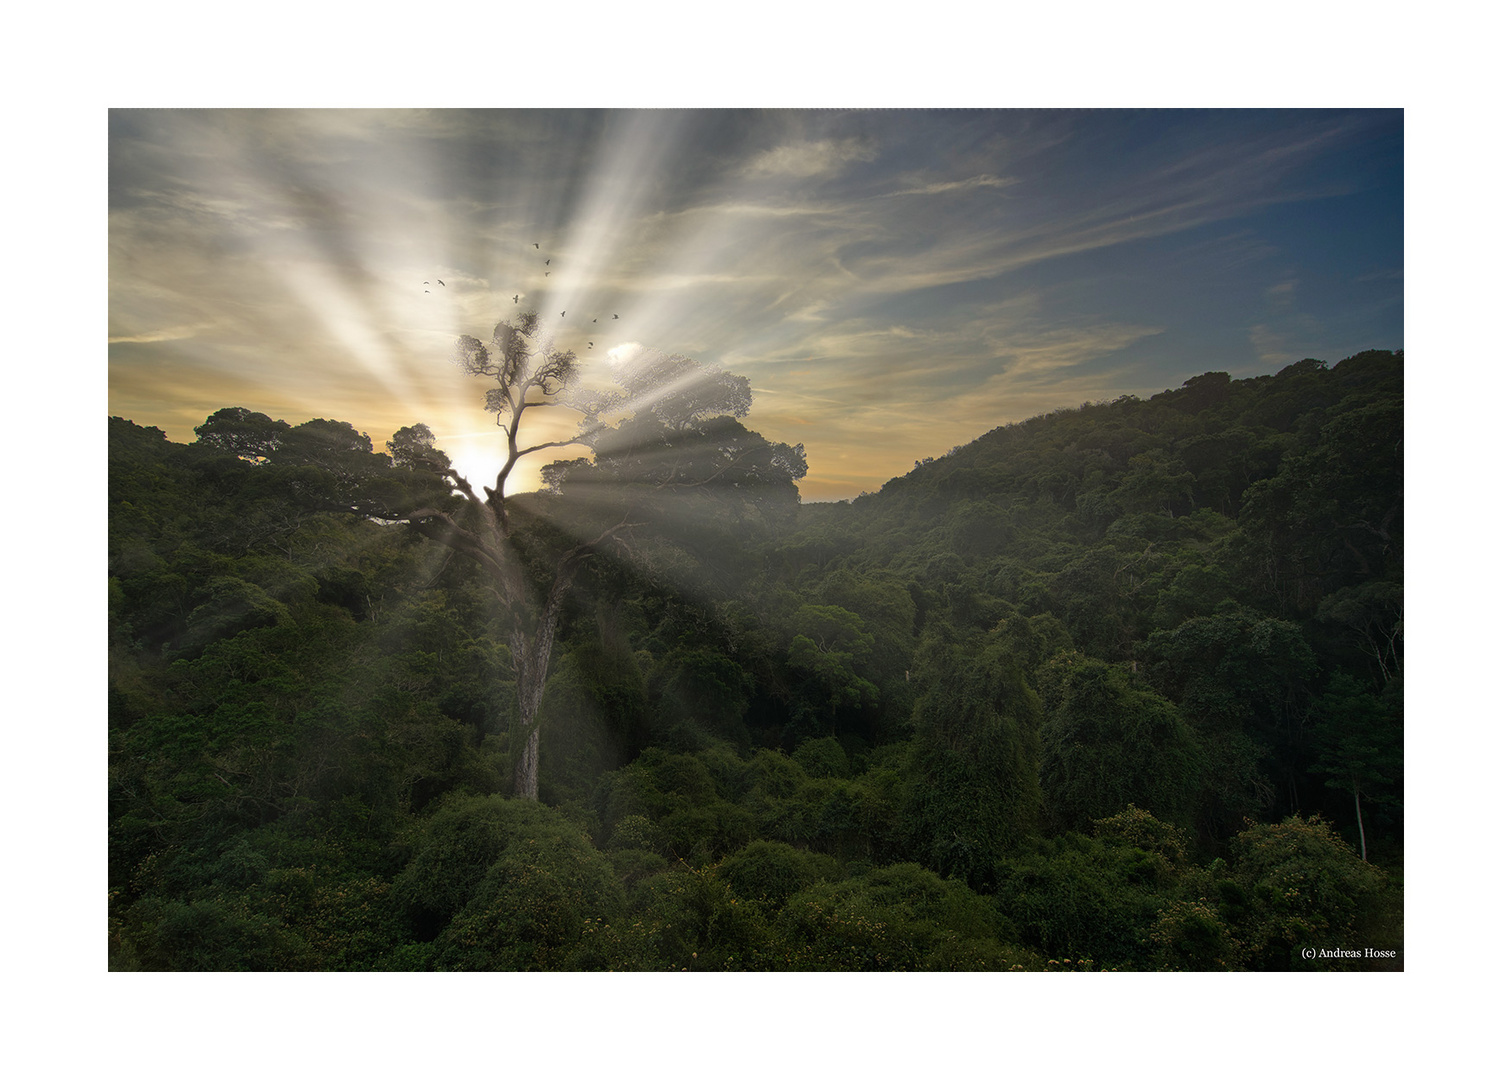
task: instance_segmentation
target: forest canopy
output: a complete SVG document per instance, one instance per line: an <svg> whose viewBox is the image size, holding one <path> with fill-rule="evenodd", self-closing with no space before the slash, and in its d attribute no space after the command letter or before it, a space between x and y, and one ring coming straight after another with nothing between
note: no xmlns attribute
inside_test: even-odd
<svg viewBox="0 0 1512 1080"><path fill-rule="evenodd" d="M608 422L613 401L577 397L590 456L563 451L538 491L504 497L502 481L473 493L423 422L376 440L340 419L281 420L234 405L213 412L185 445L122 417L109 418L109 961L114 970L1401 970L1403 875L1403 353L1370 351L1328 365L1310 358L1256 379L1207 371L1160 395L1086 404L999 427L849 503L800 503L804 449L770 442L741 423L750 392L736 376L662 356L637 376L688 388L680 399L628 384L619 400L659 403ZM528 326L502 324L490 346L464 338L462 367L491 381L484 405L508 417L511 386L566 392L570 361L526 350Z"/></svg>

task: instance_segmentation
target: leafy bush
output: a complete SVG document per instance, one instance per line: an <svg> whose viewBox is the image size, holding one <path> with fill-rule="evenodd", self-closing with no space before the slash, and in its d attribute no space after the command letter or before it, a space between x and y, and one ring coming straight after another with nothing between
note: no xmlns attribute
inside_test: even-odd
<svg viewBox="0 0 1512 1080"><path fill-rule="evenodd" d="M1184 826L1192 820L1201 788L1201 752L1196 736L1172 703L1147 688L1133 684L1124 671L1103 662L1065 653L1042 668L1039 681L1045 690L1047 714L1043 729L1040 777L1048 816L1055 829L1089 830L1091 823L1134 803L1164 819Z"/></svg>
<svg viewBox="0 0 1512 1080"><path fill-rule="evenodd" d="M614 914L623 903L623 891L611 860L594 847L579 827L555 811L538 803L492 796L456 797L419 827L410 860L394 883L393 898L409 917L416 938L436 941L435 964L448 969L548 969L572 947L586 917Z"/></svg>
<svg viewBox="0 0 1512 1080"><path fill-rule="evenodd" d="M1076 834L1066 834L1051 841L1042 841L999 866L999 888L994 899L1011 938L1060 959L1086 960L1097 966L1139 966L1148 952L1142 937L1153 923L1164 899L1154 860L1146 851Z"/></svg>
<svg viewBox="0 0 1512 1080"><path fill-rule="evenodd" d="M454 917L436 941L435 966L441 970L556 970L575 951L587 922L594 917L614 917L623 907L623 891L612 863L580 833L538 826L518 833L498 860L491 866L464 909Z"/></svg>
<svg viewBox="0 0 1512 1080"><path fill-rule="evenodd" d="M566 965L579 970L767 970L786 967L759 904L739 897L711 866L692 870L680 868L657 874L639 883L632 894L629 911L623 917L592 920L585 928L578 947Z"/></svg>
<svg viewBox="0 0 1512 1080"><path fill-rule="evenodd" d="M1233 876L1249 896L1249 906L1241 921L1242 935L1252 956L1251 965L1266 970L1316 969L1322 967L1359 967L1349 958L1300 959L1300 948L1333 949L1373 943L1366 938L1382 909L1387 881L1380 870L1361 860L1323 818L1304 818L1293 816L1277 824L1254 825L1234 838Z"/></svg>
<svg viewBox="0 0 1512 1080"><path fill-rule="evenodd" d="M992 903L958 881L947 880L915 864L896 864L838 882L821 883L792 895L776 918L776 929L782 940L781 954L799 970L948 970L1003 969L1023 961L1023 955L1001 945L995 937Z"/></svg>
<svg viewBox="0 0 1512 1080"><path fill-rule="evenodd" d="M994 864L1022 837L1036 828L1041 796L1036 769L1041 705L1012 656L1014 642L1004 635L992 634L976 656L959 646L934 640L921 647L921 692L913 714L914 733L906 766L906 816L917 858L940 873L963 878L975 888L991 888Z"/></svg>
<svg viewBox="0 0 1512 1080"><path fill-rule="evenodd" d="M836 777L841 779L850 775L850 767L846 754L838 739L833 736L807 740L797 746L792 756L794 762L800 766L808 776L816 778Z"/></svg>
<svg viewBox="0 0 1512 1080"><path fill-rule="evenodd" d="M773 907L779 907L794 893L823 880L833 880L845 876L840 863L832 857L796 848L788 844L767 840L757 840L722 860L715 869L717 878L728 883L735 894L742 899L759 901Z"/></svg>

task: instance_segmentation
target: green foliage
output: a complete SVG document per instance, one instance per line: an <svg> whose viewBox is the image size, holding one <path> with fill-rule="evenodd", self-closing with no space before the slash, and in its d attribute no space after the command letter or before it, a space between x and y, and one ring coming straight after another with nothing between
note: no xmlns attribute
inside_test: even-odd
<svg viewBox="0 0 1512 1080"><path fill-rule="evenodd" d="M796 848L788 844L767 840L756 840L722 860L716 868L717 878L728 883L734 894L742 899L757 901L774 908L780 908L792 894L824 880L836 880L845 877L843 866L832 857Z"/></svg>
<svg viewBox="0 0 1512 1080"><path fill-rule="evenodd" d="M837 882L819 884L791 895L775 921L783 955L796 970L847 971L940 970L1003 970L1023 961L1024 955L1001 945L995 936L992 903L958 881L946 880L915 864L896 864Z"/></svg>
<svg viewBox="0 0 1512 1080"><path fill-rule="evenodd" d="M1403 740L1400 692L1378 696L1366 684L1341 673L1334 673L1325 692L1315 702L1311 717L1318 759L1312 770L1326 777L1327 786L1354 797L1354 815L1361 832L1362 858L1366 852L1363 818L1366 808L1376 805L1398 807L1402 802Z"/></svg>
<svg viewBox="0 0 1512 1080"><path fill-rule="evenodd" d="M1047 661L1059 653L1073 650L1072 639L1061 622L1047 612L1028 617L1016 613L1000 621L994 631L994 639L1002 644L1002 649L1023 672L1036 672Z"/></svg>
<svg viewBox="0 0 1512 1080"><path fill-rule="evenodd" d="M1177 629L1152 633L1145 646L1151 682L1183 707L1185 713L1215 726L1235 727L1276 737L1287 730L1296 717L1305 684L1318 669L1314 654L1297 624L1268 617L1225 600L1213 615L1185 620Z"/></svg>
<svg viewBox="0 0 1512 1080"><path fill-rule="evenodd" d="M1156 970L1196 970L1223 971L1244 969L1248 956L1248 949L1236 936L1235 928L1224 918L1223 905L1204 896L1195 899L1178 897L1161 906L1154 921L1143 936L1150 949L1146 965Z"/></svg>
<svg viewBox="0 0 1512 1080"><path fill-rule="evenodd" d="M655 703L655 730L659 742L692 752L713 745L715 740L723 739L739 746L748 745L748 737L741 722L749 700L750 681L745 671L724 653L705 647L679 647L662 657L650 679L650 693Z"/></svg>
<svg viewBox="0 0 1512 1080"><path fill-rule="evenodd" d="M1090 653L1101 656L1118 656L1133 634L1130 626L1132 613L1119 588L1118 573L1122 561L1117 552L1109 548L1097 548L1089 551L1060 571L1051 581L1050 590L1059 616L1076 643Z"/></svg>
<svg viewBox="0 0 1512 1080"><path fill-rule="evenodd" d="M589 918L614 916L623 905L622 891L611 862L581 837L572 840L556 837L514 843L490 868L466 907L453 918L436 942L434 965L440 970L557 970L577 954Z"/></svg>
<svg viewBox="0 0 1512 1080"><path fill-rule="evenodd" d="M250 461L264 461L270 459L287 439L290 429L288 424L240 407L220 409L195 429L195 434L203 444Z"/></svg>
<svg viewBox="0 0 1512 1080"><path fill-rule="evenodd" d="M652 749L610 778L604 797L604 823L618 837L620 826L627 818L640 818L648 824L634 826L644 845L666 857L704 864L756 838L757 826L753 813L727 797L736 794L727 787L722 794L708 763L720 760L718 752L672 754L660 749Z"/></svg>
<svg viewBox="0 0 1512 1080"><path fill-rule="evenodd" d="M444 471L450 467L449 457L434 444L434 435L428 426L423 423L398 429L386 446L395 467L414 470Z"/></svg>
<svg viewBox="0 0 1512 1080"><path fill-rule="evenodd" d="M1114 838L1094 839L1070 832L1052 841L1042 841L1004 861L998 868L998 888L994 899L1011 937L1054 957L1083 961L1099 967L1142 967L1149 956L1143 938L1155 920L1168 885L1168 869L1159 856Z"/></svg>
<svg viewBox="0 0 1512 1080"><path fill-rule="evenodd" d="M1125 514L1156 513L1171 517L1191 509L1194 477L1184 469L1179 459L1167 451L1154 450L1133 456L1130 461L1130 469L1110 497Z"/></svg>
<svg viewBox="0 0 1512 1080"><path fill-rule="evenodd" d="M1197 739L1174 705L1149 689L1132 683L1125 672L1100 661L1066 654L1050 662L1038 676L1047 704L1040 775L1048 819L1055 829L1087 830L1095 819L1111 816L1131 803L1175 824L1188 825L1193 820L1201 785L1201 752Z"/></svg>
<svg viewBox="0 0 1512 1080"><path fill-rule="evenodd" d="M1350 633L1350 641L1360 652L1375 662L1371 674L1384 682L1400 677L1402 666L1404 607L1404 591L1401 579L1394 577L1341 588L1320 601L1317 616L1321 623L1346 628Z"/></svg>
<svg viewBox="0 0 1512 1080"><path fill-rule="evenodd" d="M801 606L793 617L792 624L795 632L789 648L788 663L801 674L805 684L804 689L828 715L828 733L832 734L839 710L857 710L876 701L879 689L862 673L868 671L875 639L860 616L839 606L810 604Z"/></svg>
<svg viewBox="0 0 1512 1080"><path fill-rule="evenodd" d="M544 693L541 714L542 800L555 804L569 799L590 800L600 778L625 764L649 723L650 705L646 681L632 657L610 651L594 640L563 651Z"/></svg>
<svg viewBox="0 0 1512 1080"><path fill-rule="evenodd" d="M798 504L803 448L770 443L721 413L749 403L742 380L718 376L628 422L592 428L619 405L585 400L598 459L548 467L549 491L510 497L511 557L548 579L565 550L632 515L633 558L592 560L566 597L540 711L542 807L497 799L512 765L522 682L492 578L405 529L367 521L433 503L478 528L425 425L400 429L382 454L351 424L325 419L292 425L240 408L213 413L187 447L117 417L110 421L108 788L110 965L117 970L412 970L417 969L788 970L1040 968L1311 969L1353 961L1299 962L1301 948L1400 943L1400 885L1359 858L1318 814L1391 868L1400 857L1403 645L1401 354L1369 353L1243 381L1210 371L1165 394L1084 405L997 429L848 504ZM521 359L507 332L470 362L500 376L498 408ZM568 391L572 359L548 355L544 377ZM662 375L694 369L668 357Z"/></svg>
<svg viewBox="0 0 1512 1080"><path fill-rule="evenodd" d="M849 776L850 768L845 751L839 740L832 736L807 740L794 749L793 760L809 777L824 778L843 778Z"/></svg>
<svg viewBox="0 0 1512 1080"><path fill-rule="evenodd" d="M1300 626L1290 621L1268 617L1226 599L1212 615L1190 618L1174 630L1153 632L1143 647L1150 683L1181 706L1182 715L1201 731L1208 763L1202 801L1205 830L1212 835L1230 835L1243 817L1266 809L1277 791L1295 796L1305 750L1303 726L1309 682L1318 672L1318 661Z"/></svg>
<svg viewBox="0 0 1512 1080"><path fill-rule="evenodd" d="M948 532L950 550L967 560L990 557L1002 553L1015 536L1014 518L1010 513L991 502L979 501L964 501L957 504L946 517L945 527Z"/></svg>
<svg viewBox="0 0 1512 1080"><path fill-rule="evenodd" d="M127 889L111 893L111 970L379 970L391 967L390 955L403 939L403 928L387 899L389 884L371 870L387 871L381 863L364 866L363 846L302 836L283 825L232 834L234 839L175 851L147 858L137 866L132 892L145 895L133 902Z"/></svg>
<svg viewBox="0 0 1512 1080"><path fill-rule="evenodd" d="M131 913L132 929L117 927L112 936L111 970L238 971L298 970L304 942L270 915L252 910L244 900L216 898L185 901L151 898L140 903Z"/></svg>
<svg viewBox="0 0 1512 1080"><path fill-rule="evenodd" d="M1254 825L1233 839L1233 878L1244 888L1249 903L1237 920L1253 966L1265 970L1281 970L1360 967L1352 958L1319 958L1304 961L1299 952L1302 948L1335 949L1357 943L1364 945L1380 940L1371 933L1383 911L1387 883L1381 872L1359 858L1321 817L1290 817L1277 824Z"/></svg>
<svg viewBox="0 0 1512 1080"><path fill-rule="evenodd" d="M1305 433L1303 448L1285 458L1276 476L1250 485L1239 515L1243 538L1243 565L1255 592L1288 613L1312 615L1323 596L1359 583L1361 577L1400 581L1403 549L1403 401L1401 395L1401 354L1360 354L1338 366L1346 374L1326 381L1318 371L1291 378L1291 384L1314 383L1319 419L1316 430Z"/></svg>
<svg viewBox="0 0 1512 1080"><path fill-rule="evenodd" d="M676 869L650 877L636 886L629 911L621 918L597 920L586 926L578 949L568 966L580 970L692 971L707 970L774 970L787 966L759 903L740 898L711 866L694 870Z"/></svg>
<svg viewBox="0 0 1512 1080"><path fill-rule="evenodd" d="M595 458L556 462L543 468L541 476L557 499L553 513L583 520L613 521L630 511L641 524L641 541L653 549L661 545L698 554L696 565L686 568L711 585L728 585L728 576L742 572L741 538L768 536L792 519L799 501L796 481L807 473L804 447L770 442L737 422L743 411L715 416L712 409L741 409L750 402L745 380L680 358L665 358L666 364L652 361L653 377L679 379L648 398L652 405L616 425L596 429L590 421L583 442L593 448Z"/></svg>
<svg viewBox="0 0 1512 1080"><path fill-rule="evenodd" d="M994 634L975 658L960 646L930 641L920 651L920 680L923 687L914 713L914 735L907 764L908 792L905 812L918 854L931 868L979 887L989 886L997 859L1022 836L1036 829L1040 808L1040 784L1035 770L1039 754L1040 702L1012 657L1013 640Z"/></svg>
<svg viewBox="0 0 1512 1080"><path fill-rule="evenodd" d="M1187 860L1188 842L1179 829L1159 819L1148 812L1130 804L1125 810L1093 823L1095 837L1148 852L1157 859L1162 880L1171 880Z"/></svg>
<svg viewBox="0 0 1512 1080"><path fill-rule="evenodd" d="M445 970L552 969L574 949L589 916L616 914L625 897L612 864L571 821L539 803L487 795L452 799L419 827L410 845L413 852L394 884L393 900L406 912L418 940L435 940L433 964Z"/></svg>
<svg viewBox="0 0 1512 1080"><path fill-rule="evenodd" d="M519 809L519 804L496 797L473 796L447 801L428 819L418 824L408 846L411 851L403 871L395 880L394 901L406 910L421 940L430 940L467 904L490 867L501 856L524 821L535 816L532 811Z"/></svg>

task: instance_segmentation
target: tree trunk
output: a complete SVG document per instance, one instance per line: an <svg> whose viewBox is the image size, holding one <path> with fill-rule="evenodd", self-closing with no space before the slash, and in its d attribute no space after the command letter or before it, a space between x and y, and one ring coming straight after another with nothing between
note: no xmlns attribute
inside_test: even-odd
<svg viewBox="0 0 1512 1080"><path fill-rule="evenodd" d="M520 728L525 734L525 743L515 765L514 797L538 801L540 711L558 624L566 598L585 550L580 548L571 552L559 562L556 576L537 619L533 638L528 644L525 632L519 625L511 634L510 646L517 679L517 696Z"/></svg>
<svg viewBox="0 0 1512 1080"><path fill-rule="evenodd" d="M1366 853L1366 846L1359 794L1359 789L1358 780L1354 780L1354 796L1360 840L1362 861L1369 862Z"/></svg>
<svg viewBox="0 0 1512 1080"><path fill-rule="evenodd" d="M529 731L524 749L516 763L514 782L514 790L516 797L534 801L538 801L539 743L539 729Z"/></svg>
<svg viewBox="0 0 1512 1080"><path fill-rule="evenodd" d="M543 695L549 658L549 638L546 656L532 655L527 662L516 666L520 731L524 733L524 745L516 760L514 776L514 796L536 802L538 795L539 754L539 710Z"/></svg>

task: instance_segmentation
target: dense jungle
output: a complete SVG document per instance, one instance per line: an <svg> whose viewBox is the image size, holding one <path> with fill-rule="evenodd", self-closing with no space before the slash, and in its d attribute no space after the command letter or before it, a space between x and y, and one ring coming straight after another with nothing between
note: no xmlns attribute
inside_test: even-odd
<svg viewBox="0 0 1512 1080"><path fill-rule="evenodd" d="M540 491L464 493L423 423L381 445L339 419L290 423L232 405L212 414L185 445L120 416L109 418L109 963L112 970L993 970L1403 970L1403 353L1374 351L1240 380L1212 370L1163 393L1086 404L999 427L847 503L802 503L803 448L771 443L742 425L739 389L602 428L594 459L548 465ZM510 533L475 549L507 502Z"/></svg>

